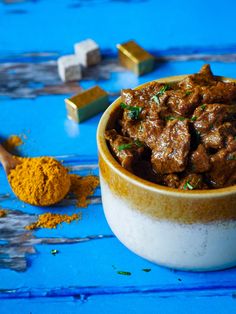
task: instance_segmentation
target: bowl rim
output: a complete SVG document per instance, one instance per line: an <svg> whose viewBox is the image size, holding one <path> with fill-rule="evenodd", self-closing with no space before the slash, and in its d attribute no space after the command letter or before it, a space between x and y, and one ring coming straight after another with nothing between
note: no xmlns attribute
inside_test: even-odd
<svg viewBox="0 0 236 314"><path fill-rule="evenodd" d="M117 160L113 156L109 149L106 141L104 135L105 130L110 118L110 114L116 110L119 106L121 102L121 97L119 97L114 101L113 101L105 111L100 119L97 129L97 144L99 153L107 164L114 171L119 175L134 185L138 185L142 188L146 189L153 192L158 192L158 193L177 197L180 196L184 198L209 198L216 197L214 198L225 196L232 195L236 193L236 185L231 186L217 189L207 190L181 190L157 184L141 178L130 172L121 166ZM190 75L188 74L184 75L172 76L156 79L139 85L132 89L136 90L144 87L153 82L165 83L172 82L176 82L185 78ZM236 82L236 79L220 76L215 76L220 80L228 82Z"/></svg>

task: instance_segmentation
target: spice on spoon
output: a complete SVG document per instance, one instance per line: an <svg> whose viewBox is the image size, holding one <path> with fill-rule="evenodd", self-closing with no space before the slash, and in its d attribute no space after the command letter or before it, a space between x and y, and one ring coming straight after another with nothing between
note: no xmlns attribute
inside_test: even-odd
<svg viewBox="0 0 236 314"><path fill-rule="evenodd" d="M13 191L17 196L21 200L32 205L41 206L48 206L56 203L63 199L69 191L71 183L69 174L67 169L61 165L58 161L50 157L37 157L33 158L17 158L20 162L13 170L12 168L7 176Z"/></svg>

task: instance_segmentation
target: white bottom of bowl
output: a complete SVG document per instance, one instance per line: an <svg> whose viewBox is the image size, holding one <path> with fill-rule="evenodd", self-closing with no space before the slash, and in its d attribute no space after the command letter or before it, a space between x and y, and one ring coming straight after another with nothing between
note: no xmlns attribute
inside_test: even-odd
<svg viewBox="0 0 236 314"><path fill-rule="evenodd" d="M153 217L131 208L121 199L111 192L104 180L100 176L103 206L106 218L112 230L119 240L128 248L137 254L155 263L172 268L184 270L201 271L210 271L228 268L236 265L236 221L208 223L180 224L182 223L159 220Z"/></svg>

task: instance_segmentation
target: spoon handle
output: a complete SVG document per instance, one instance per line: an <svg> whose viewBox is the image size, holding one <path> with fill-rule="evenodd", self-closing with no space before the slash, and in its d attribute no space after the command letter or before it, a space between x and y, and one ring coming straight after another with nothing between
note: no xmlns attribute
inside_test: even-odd
<svg viewBox="0 0 236 314"><path fill-rule="evenodd" d="M0 146L0 162L1 162L4 169L7 174L9 174L10 170L14 168L15 168L18 163L16 159L13 155L8 152L1 144Z"/></svg>

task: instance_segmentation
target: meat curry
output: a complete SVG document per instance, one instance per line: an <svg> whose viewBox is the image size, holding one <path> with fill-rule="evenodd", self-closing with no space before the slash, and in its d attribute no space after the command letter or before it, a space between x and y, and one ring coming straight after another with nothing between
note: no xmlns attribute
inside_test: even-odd
<svg viewBox="0 0 236 314"><path fill-rule="evenodd" d="M136 175L152 182L174 188L187 190L220 188L236 184L236 84L228 81L223 81L218 77L213 75L209 65L204 65L199 73L187 76L181 81L169 83L151 82L143 88L137 90L127 89L123 90L121 96L122 101L120 105L121 114L115 127L106 131L105 136L112 152L122 166Z"/></svg>

